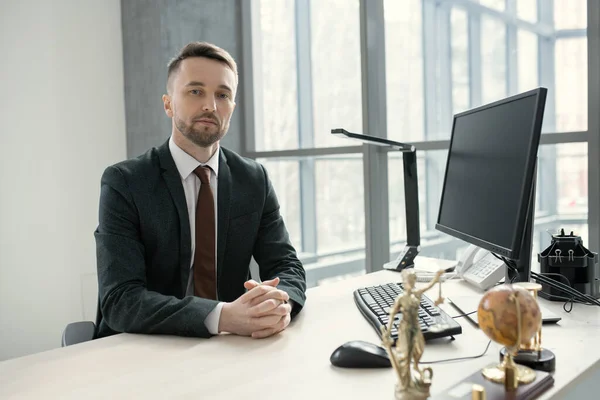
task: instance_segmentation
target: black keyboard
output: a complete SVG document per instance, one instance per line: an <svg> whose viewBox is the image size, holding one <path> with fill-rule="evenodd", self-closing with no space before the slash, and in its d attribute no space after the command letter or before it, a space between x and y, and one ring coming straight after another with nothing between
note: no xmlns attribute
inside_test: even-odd
<svg viewBox="0 0 600 400"><path fill-rule="evenodd" d="M395 300L403 291L401 283L389 283L383 285L361 288L354 291L354 300L360 311L381 337L381 326L387 326L389 322L389 312ZM419 323L425 340L428 340L461 334L462 330L461 325L445 312L434 305L433 301L423 294L421 298L421 303L419 313ZM396 341L398 336L397 327L402 314L397 313L391 334L392 340ZM443 327L440 330L440 323Z"/></svg>

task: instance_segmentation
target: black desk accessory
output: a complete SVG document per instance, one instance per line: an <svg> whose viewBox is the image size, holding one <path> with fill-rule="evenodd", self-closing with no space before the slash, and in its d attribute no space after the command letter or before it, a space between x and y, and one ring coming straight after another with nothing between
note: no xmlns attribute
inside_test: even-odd
<svg viewBox="0 0 600 400"><path fill-rule="evenodd" d="M349 132L341 128L331 129L331 133L337 136L350 138L359 140L365 143L392 148L402 152L403 156L404 183L407 243L398 257L398 263L393 267L389 266L384 266L385 269L396 271L400 271L406 268L414 267L414 260L420 250L420 229L418 191L418 182L417 165L416 148L412 145L377 137Z"/></svg>
<svg viewBox="0 0 600 400"><path fill-rule="evenodd" d="M563 283L569 282L572 288L584 294L596 298L600 297L600 291L599 287L600 283L596 278L595 269L598 262L598 253L591 252L583 244L582 237L572 234L566 235L563 228L559 234L553 234L550 246L537 255L540 263L540 272L548 278ZM540 297L553 301L564 301L565 297L565 292L547 283L541 282L543 290L539 293Z"/></svg>

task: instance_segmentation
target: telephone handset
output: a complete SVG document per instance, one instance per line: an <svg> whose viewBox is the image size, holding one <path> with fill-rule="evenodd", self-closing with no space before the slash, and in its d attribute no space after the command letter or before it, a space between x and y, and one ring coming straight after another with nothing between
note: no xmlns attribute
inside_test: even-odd
<svg viewBox="0 0 600 400"><path fill-rule="evenodd" d="M470 245L465 251L458 262L456 269L458 276L476 287L484 291L492 287L498 282L504 278L505 274L505 265L503 261L497 258L490 252L474 245Z"/></svg>

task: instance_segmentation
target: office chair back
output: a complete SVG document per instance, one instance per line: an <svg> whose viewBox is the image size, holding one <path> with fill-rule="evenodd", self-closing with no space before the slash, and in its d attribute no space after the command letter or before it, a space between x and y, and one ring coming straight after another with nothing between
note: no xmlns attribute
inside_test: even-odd
<svg viewBox="0 0 600 400"><path fill-rule="evenodd" d="M96 323L89 321L80 321L71 323L67 325L63 332L61 345L64 347L88 341L95 339L97 333L96 330L101 318L101 313L99 300L98 299L97 308Z"/></svg>
<svg viewBox="0 0 600 400"><path fill-rule="evenodd" d="M95 324L90 321L81 321L68 324L63 332L62 339L62 347L68 346L88 341L93 340L95 335Z"/></svg>

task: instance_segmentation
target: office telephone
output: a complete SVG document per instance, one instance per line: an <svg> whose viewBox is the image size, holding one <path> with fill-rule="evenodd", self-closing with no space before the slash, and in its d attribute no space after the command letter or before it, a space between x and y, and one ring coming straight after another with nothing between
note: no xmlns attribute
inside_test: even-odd
<svg viewBox="0 0 600 400"><path fill-rule="evenodd" d="M467 282L484 291L492 287L505 276L505 265L503 261L497 258L490 252L471 244L462 255L458 262L456 269L459 276Z"/></svg>

